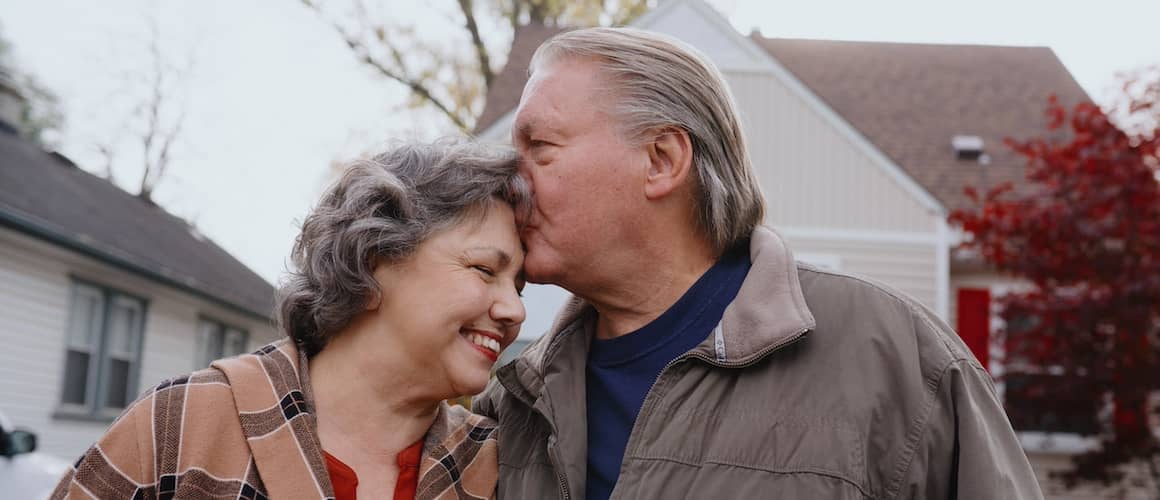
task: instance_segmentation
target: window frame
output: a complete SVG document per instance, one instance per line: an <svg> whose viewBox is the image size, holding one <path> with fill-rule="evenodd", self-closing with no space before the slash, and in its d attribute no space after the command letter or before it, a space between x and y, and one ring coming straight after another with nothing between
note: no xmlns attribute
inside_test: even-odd
<svg viewBox="0 0 1160 500"><path fill-rule="evenodd" d="M205 314L199 314L197 324L197 342L196 356L194 360L194 370L204 369L210 365L214 360L243 354L249 352L250 332L246 329ZM205 325L209 325L215 328L209 334L219 336L218 344L220 348L217 356L209 356L210 359L206 359L208 354L208 339L206 333ZM228 335L235 332L241 335L241 348L239 352L227 355Z"/></svg>
<svg viewBox="0 0 1160 500"><path fill-rule="evenodd" d="M70 276L68 308L68 315L60 369L61 379L54 418L88 420L107 422L114 420L136 399L139 391L140 377L145 347L145 333L148 320L149 302L146 298L75 276ZM89 361L85 376L84 403L65 402L65 396L69 389L68 358L70 351L79 350L79 346L74 344L74 329L81 320L91 321L88 326L90 330ZM118 305L130 304L137 314L130 326L129 341L136 352L126 353L113 353L111 326L113 311ZM113 354L129 364L125 387L126 403L124 407L109 406L108 396ZM92 318L78 318L76 312L78 298L85 295L101 298L94 326Z"/></svg>
<svg viewBox="0 0 1160 500"><path fill-rule="evenodd" d="M999 299L1006 294L1024 290L1027 285L1019 284L991 284L990 286L980 287L965 286L968 288L981 288L990 292L989 314L991 319L988 338L990 363L988 369L992 378L1000 404L1004 407L1004 413L1008 414L1007 378L1012 376L1029 375L1065 375L1061 373L1054 373L1056 367L1033 366L1014 360L1008 359L1005 342L997 342L993 334L1007 326L1000 314L998 303ZM1099 435L1089 435L1076 432L1047 431L1040 429L1018 429L1011 425L1025 452L1045 454L1073 455L1098 449Z"/></svg>

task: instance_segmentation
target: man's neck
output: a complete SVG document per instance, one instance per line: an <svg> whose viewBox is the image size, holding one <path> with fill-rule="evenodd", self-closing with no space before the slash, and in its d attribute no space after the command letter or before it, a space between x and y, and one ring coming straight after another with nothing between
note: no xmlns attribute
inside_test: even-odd
<svg viewBox="0 0 1160 500"><path fill-rule="evenodd" d="M596 332L597 338L604 339L616 338L641 328L657 318L672 306L716 261L716 256L708 243L698 239L691 241L675 241L652 245L652 252L637 248L633 259L616 272L615 278L604 284L591 287L592 293L576 293L594 306L599 316Z"/></svg>

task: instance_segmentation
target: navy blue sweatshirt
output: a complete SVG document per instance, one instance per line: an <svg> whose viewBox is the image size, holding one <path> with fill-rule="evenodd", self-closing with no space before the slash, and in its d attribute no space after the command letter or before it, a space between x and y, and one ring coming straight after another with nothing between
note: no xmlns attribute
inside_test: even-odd
<svg viewBox="0 0 1160 500"><path fill-rule="evenodd" d="M739 245L738 249L725 255L687 290L683 296L658 318L637 330L613 339L604 340L593 338L587 362L587 437L588 445L586 495L587 500L603 500L609 497L615 485L629 436L645 397L665 366L706 339L720 321L727 306L735 298L751 265L747 245Z"/></svg>

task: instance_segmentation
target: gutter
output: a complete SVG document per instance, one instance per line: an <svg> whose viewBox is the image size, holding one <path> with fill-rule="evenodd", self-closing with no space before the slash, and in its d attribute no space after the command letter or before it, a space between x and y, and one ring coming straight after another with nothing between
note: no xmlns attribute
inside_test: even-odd
<svg viewBox="0 0 1160 500"><path fill-rule="evenodd" d="M6 210L0 210L0 226L7 226L21 232L95 259L99 261L192 295L241 314L264 321L273 321L272 311L260 312L226 300L175 278L146 267L127 258L93 246L69 234L37 224L31 219Z"/></svg>

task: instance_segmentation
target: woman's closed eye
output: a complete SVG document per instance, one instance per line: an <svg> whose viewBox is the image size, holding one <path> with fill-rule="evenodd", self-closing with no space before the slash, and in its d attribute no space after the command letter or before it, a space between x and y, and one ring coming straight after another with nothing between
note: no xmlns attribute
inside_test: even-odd
<svg viewBox="0 0 1160 500"><path fill-rule="evenodd" d="M478 271L484 275L488 277L495 277L496 273L491 267L484 265L473 265L472 268Z"/></svg>

